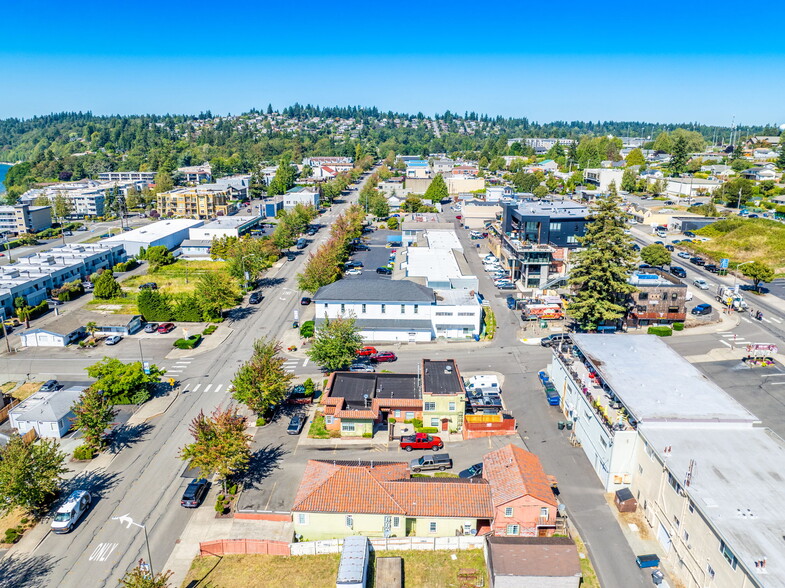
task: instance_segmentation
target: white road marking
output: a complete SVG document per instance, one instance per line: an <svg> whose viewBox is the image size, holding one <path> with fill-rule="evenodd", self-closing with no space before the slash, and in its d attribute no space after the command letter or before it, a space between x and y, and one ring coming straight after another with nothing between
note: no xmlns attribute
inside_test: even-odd
<svg viewBox="0 0 785 588"><path fill-rule="evenodd" d="M785 377L785 372L782 372L778 373L773 373L761 374L761 377Z"/></svg>
<svg viewBox="0 0 785 588"><path fill-rule="evenodd" d="M740 317L741 319L742 320L748 323L752 323L753 322L749 319L745 317Z"/></svg>
<svg viewBox="0 0 785 588"><path fill-rule="evenodd" d="M785 382L770 382L766 384L769 385L785 385Z"/></svg>
<svg viewBox="0 0 785 588"><path fill-rule="evenodd" d="M733 333L720 333L720 336L725 337L733 337L736 335Z"/></svg>
<svg viewBox="0 0 785 588"><path fill-rule="evenodd" d="M89 557L89 561L106 561L111 554L118 545L118 543L100 543L95 549Z"/></svg>
<svg viewBox="0 0 785 588"><path fill-rule="evenodd" d="M196 384L192 390L194 392L195 392L200 388L201 384L197 384L197 386Z"/></svg>
<svg viewBox="0 0 785 588"><path fill-rule="evenodd" d="M725 345L730 348L732 348L732 345L726 341L724 340L720 340L719 342Z"/></svg>
<svg viewBox="0 0 785 588"><path fill-rule="evenodd" d="M763 317L762 320L768 323L771 323L772 322L769 318Z"/></svg>
<svg viewBox="0 0 785 588"><path fill-rule="evenodd" d="M218 384L214 390L214 393L218 393L221 389L223 386L223 384Z"/></svg>
<svg viewBox="0 0 785 588"><path fill-rule="evenodd" d="M303 367L306 367L307 366L309 362L309 358L306 358L303 363Z"/></svg>
<svg viewBox="0 0 785 588"><path fill-rule="evenodd" d="M175 365L188 366L190 364L190 360L189 362L185 362L179 361L181 362L176 362Z"/></svg>
<svg viewBox="0 0 785 588"><path fill-rule="evenodd" d="M772 316L771 319L773 321L780 324L783 322L781 319L777 318Z"/></svg>
<svg viewBox="0 0 785 588"><path fill-rule="evenodd" d="M212 384L207 384L204 391L206 392L210 392L209 391L212 386Z"/></svg>
<svg viewBox="0 0 785 588"><path fill-rule="evenodd" d="M166 370L167 375L168 374L178 374L182 373L183 370L173 369L170 369Z"/></svg>

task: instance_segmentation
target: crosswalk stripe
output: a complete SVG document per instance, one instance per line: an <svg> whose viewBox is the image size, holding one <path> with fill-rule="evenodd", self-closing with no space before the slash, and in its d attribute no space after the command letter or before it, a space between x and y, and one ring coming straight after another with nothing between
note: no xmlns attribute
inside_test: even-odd
<svg viewBox="0 0 785 588"><path fill-rule="evenodd" d="M303 363L303 367L306 367L307 366L309 362L309 358L306 358Z"/></svg>
<svg viewBox="0 0 785 588"><path fill-rule="evenodd" d="M189 389L190 385L190 384L191 383L187 384L183 387L183 391L185 391Z"/></svg>
<svg viewBox="0 0 785 588"><path fill-rule="evenodd" d="M736 335L733 333L720 333L720 336L725 337L733 337Z"/></svg>
<svg viewBox="0 0 785 588"><path fill-rule="evenodd" d="M720 344L721 343L729 347L732 347L732 345L726 341L724 340L720 340Z"/></svg>
<svg viewBox="0 0 785 588"><path fill-rule="evenodd" d="M752 323L753 322L749 319L745 317L740 317L741 319L742 320L748 323Z"/></svg>
<svg viewBox="0 0 785 588"><path fill-rule="evenodd" d="M204 391L206 392L210 392L209 391L212 386L212 384L207 384Z"/></svg>
<svg viewBox="0 0 785 588"><path fill-rule="evenodd" d="M198 391L199 387L200 389L201 384L196 384L198 385L195 385L192 391L194 392Z"/></svg>
<svg viewBox="0 0 785 588"><path fill-rule="evenodd" d="M771 317L771 320L777 323L780 323L780 325L783 321L780 319L775 317Z"/></svg>
<svg viewBox="0 0 785 588"><path fill-rule="evenodd" d="M769 319L765 317L762 320L768 323L772 323L773 322Z"/></svg>
<svg viewBox="0 0 785 588"><path fill-rule="evenodd" d="M215 393L218 393L221 389L223 386L223 384L218 384L214 390Z"/></svg>

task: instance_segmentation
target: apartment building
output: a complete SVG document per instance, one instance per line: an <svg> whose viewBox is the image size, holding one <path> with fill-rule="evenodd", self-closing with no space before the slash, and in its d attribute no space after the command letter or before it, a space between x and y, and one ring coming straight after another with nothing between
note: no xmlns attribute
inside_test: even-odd
<svg viewBox="0 0 785 588"><path fill-rule="evenodd" d="M154 183L157 173L152 171L115 171L111 172L102 172L98 174L98 180L102 182L143 182L149 185Z"/></svg>
<svg viewBox="0 0 785 588"><path fill-rule="evenodd" d="M0 236L16 236L26 233L35 233L51 227L52 222L50 206L34 206L25 204L10 206L0 206Z"/></svg>
<svg viewBox="0 0 785 588"><path fill-rule="evenodd" d="M210 164L206 162L204 164L196 166L187 166L178 168L175 175L179 182L188 185L197 185L201 183L212 181L212 169Z"/></svg>
<svg viewBox="0 0 785 588"><path fill-rule="evenodd" d="M178 188L165 192L160 193L157 198L157 209L162 216L171 217L190 218L204 220L218 216L227 216L233 214L237 211L237 203L234 198L231 187L220 185L204 185L191 187Z"/></svg>

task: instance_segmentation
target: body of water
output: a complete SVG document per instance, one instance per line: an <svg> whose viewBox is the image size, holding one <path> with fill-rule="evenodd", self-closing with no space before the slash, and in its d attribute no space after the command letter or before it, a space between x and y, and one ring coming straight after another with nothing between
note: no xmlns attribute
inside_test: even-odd
<svg viewBox="0 0 785 588"><path fill-rule="evenodd" d="M6 191L5 185L3 183L7 173L11 166L3 164L0 164L0 194Z"/></svg>

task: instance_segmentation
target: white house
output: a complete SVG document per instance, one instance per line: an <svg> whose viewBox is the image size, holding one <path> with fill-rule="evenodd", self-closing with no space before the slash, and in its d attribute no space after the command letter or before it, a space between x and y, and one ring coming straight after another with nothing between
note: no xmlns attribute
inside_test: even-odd
<svg viewBox="0 0 785 588"><path fill-rule="evenodd" d="M469 339L480 334L482 307L475 294L468 291L437 291L409 280L390 280L371 278L348 278L320 288L314 296L315 320L317 327L327 319L342 317L354 317L361 334L368 343L393 341L424 342L440 337L451 339Z"/></svg>
<svg viewBox="0 0 785 588"><path fill-rule="evenodd" d="M624 170L620 169L592 168L584 169L584 180L589 183L595 185L600 192L606 192L609 190L611 183L615 183L617 189L621 189L621 184Z"/></svg>
<svg viewBox="0 0 785 588"><path fill-rule="evenodd" d="M219 217L203 225L189 229L189 240L205 240L210 241L214 239L219 239L223 237L239 237L251 231L262 220L260 216L227 216Z"/></svg>
<svg viewBox="0 0 785 588"><path fill-rule="evenodd" d="M317 188L301 186L297 186L287 191L283 196L283 207L288 210L294 208L298 203L306 206L310 205L318 208L320 200L320 192Z"/></svg>
<svg viewBox="0 0 785 588"><path fill-rule="evenodd" d="M142 248L148 249L153 246L163 245L171 250L177 248L185 239L189 238L189 230L203 225L205 221L193 219L170 219L157 222L107 238L102 242L108 244L122 244L127 255L137 255Z"/></svg>
<svg viewBox="0 0 785 588"><path fill-rule="evenodd" d="M9 416L12 427L18 430L20 436L34 429L39 437L54 438L60 439L70 430L72 421L75 417L71 407L75 404L85 387L81 386L74 386L51 392L38 392L29 397L10 411Z"/></svg>

